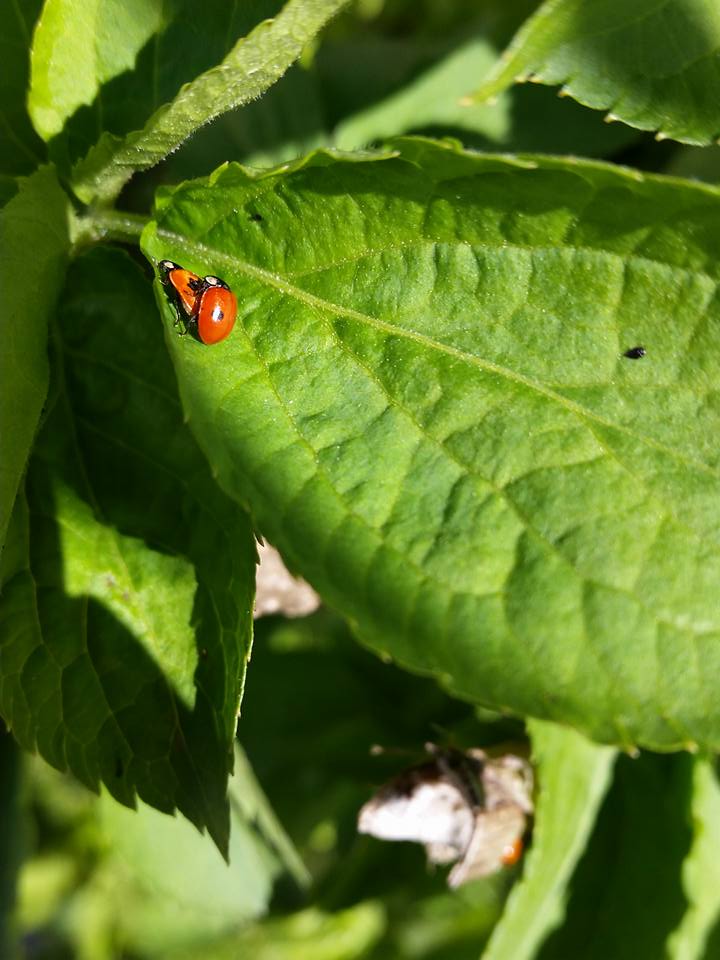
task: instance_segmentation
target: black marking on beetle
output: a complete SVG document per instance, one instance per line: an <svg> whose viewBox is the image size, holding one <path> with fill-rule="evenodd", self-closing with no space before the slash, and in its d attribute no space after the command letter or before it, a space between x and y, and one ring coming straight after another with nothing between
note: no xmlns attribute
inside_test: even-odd
<svg viewBox="0 0 720 960"><path fill-rule="evenodd" d="M627 350L623 353L623 357L628 359L635 360L642 358L646 355L646 350L643 346L639 345L638 346L631 348Z"/></svg>
<svg viewBox="0 0 720 960"><path fill-rule="evenodd" d="M254 212L249 215L249 220L253 222L262 222L264 219L261 214L257 213L258 212Z"/></svg>

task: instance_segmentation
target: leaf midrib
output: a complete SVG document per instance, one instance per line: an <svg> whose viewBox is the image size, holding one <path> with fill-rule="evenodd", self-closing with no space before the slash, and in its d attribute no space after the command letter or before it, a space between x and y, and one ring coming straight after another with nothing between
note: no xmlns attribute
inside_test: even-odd
<svg viewBox="0 0 720 960"><path fill-rule="evenodd" d="M429 336L389 322L346 306L337 304L311 293L291 283L283 277L210 246L158 227L157 234L169 243L194 254L199 259L206 259L222 263L317 310L346 318L416 343L425 348L451 356L455 359L518 384L552 401L584 421L591 421L603 427L622 433L643 446L652 448L685 465L720 481L720 470L689 457L662 443L606 418L557 392L539 381L499 364L437 340ZM709 275L675 266L670 267L692 276L703 275L712 283L717 282ZM646 258L633 257L627 258L640 261Z"/></svg>

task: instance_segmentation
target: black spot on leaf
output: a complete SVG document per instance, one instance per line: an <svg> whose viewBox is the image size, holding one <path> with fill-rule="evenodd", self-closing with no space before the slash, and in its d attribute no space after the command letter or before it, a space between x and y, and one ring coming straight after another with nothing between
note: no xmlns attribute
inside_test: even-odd
<svg viewBox="0 0 720 960"><path fill-rule="evenodd" d="M634 360L640 359L646 355L646 349L642 346L636 346L625 351L622 355L626 358Z"/></svg>

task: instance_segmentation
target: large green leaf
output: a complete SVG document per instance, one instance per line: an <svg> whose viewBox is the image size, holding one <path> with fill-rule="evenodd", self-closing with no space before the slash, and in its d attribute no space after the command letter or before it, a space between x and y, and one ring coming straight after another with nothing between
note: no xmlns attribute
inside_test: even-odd
<svg viewBox="0 0 720 960"><path fill-rule="evenodd" d="M539 787L532 847L526 858L522 879L512 891L503 916L495 930L483 955L483 960L531 960L550 931L562 922L569 881L594 825L596 815L611 778L615 756L614 749L592 744L574 732L554 725L534 721L530 728Z"/></svg>
<svg viewBox="0 0 720 960"><path fill-rule="evenodd" d="M164 17L163 0L45 0L42 15L35 32L32 51L32 74L28 98L28 109L36 130L47 141L62 130L65 122L80 106L92 104L104 82L134 67L137 55L153 35L161 29Z"/></svg>
<svg viewBox="0 0 720 960"><path fill-rule="evenodd" d="M75 169L74 186L79 197L87 202L94 197L105 199L115 197L133 173L152 167L175 149L194 132L210 120L259 96L280 77L299 56L303 48L348 0L290 0L275 19L262 23L237 43L223 61L182 88L172 102L162 107L148 120L143 129L120 139L106 135Z"/></svg>
<svg viewBox="0 0 720 960"><path fill-rule="evenodd" d="M37 444L27 482L29 511L19 502L8 552L1 605L0 710L24 747L35 748L54 766L69 770L94 790L102 780L119 801L132 805L136 795L165 812L178 808L198 826L208 828L221 849L226 848L228 823L226 784L246 660L249 654L255 553L247 517L219 491L183 420L147 280L130 259L118 251L99 250L76 261L70 273L62 307L57 346L59 375L54 406Z"/></svg>
<svg viewBox="0 0 720 960"><path fill-rule="evenodd" d="M32 443L48 388L47 325L62 279L64 265L69 247L68 204L52 170L46 167L23 182L19 191L0 212L0 230L3 242L3 252L0 258L0 288L4 302L0 314L0 448L0 551L3 544L11 510Z"/></svg>
<svg viewBox="0 0 720 960"><path fill-rule="evenodd" d="M257 175L234 165L163 194L143 244L150 259L171 258L198 272L225 276L239 296L239 322L231 338L213 349L174 335L164 295L159 291L183 402L198 439L225 489L251 505L260 528L302 574L351 619L366 642L410 668L434 674L460 695L497 707L572 724L605 741L675 747L694 741L720 745L720 717L713 692L719 668L718 406L713 397L720 363L715 285L720 269L720 193L714 188L655 178L589 162L485 157L419 139L398 142L399 155L346 158L320 152L293 166ZM637 361L622 355L639 344L648 354Z"/></svg>
<svg viewBox="0 0 720 960"><path fill-rule="evenodd" d="M717 59L720 52L720 6L713 0L593 0L546 0L539 10L526 22L475 95L477 99L489 99L519 79L563 86L563 93L592 108L609 111L608 119L619 120L641 129L656 131L661 138L671 137L687 143L708 144L720 137L720 119L717 106L720 93Z"/></svg>
<svg viewBox="0 0 720 960"><path fill-rule="evenodd" d="M41 6L41 0L25 0L21 3L10 0L0 0L0 97L0 172L15 175L29 173L37 166L42 150L42 143L32 129L25 102L30 68L30 49L33 24Z"/></svg>

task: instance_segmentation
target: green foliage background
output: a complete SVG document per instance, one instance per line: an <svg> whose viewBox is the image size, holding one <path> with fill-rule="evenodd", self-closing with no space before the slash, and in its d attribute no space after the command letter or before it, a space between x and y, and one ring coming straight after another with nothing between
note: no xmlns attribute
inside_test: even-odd
<svg viewBox="0 0 720 960"><path fill-rule="evenodd" d="M0 376L0 958L175 958L512 960L586 957L709 960L720 955L720 799L714 759L720 742L720 508L719 103L720 14L714 0L422 0L249 0L245 3L138 0L1 0L0 183L2 330ZM527 742L537 775L536 816L520 865L450 894L416 848L357 837L354 818L373 787L419 757L427 740L468 747ZM211 349L179 336L153 265L165 258L226 279L239 299L233 336ZM325 606L307 619L252 621L256 536L266 536L320 593ZM402 751L370 756L375 742Z"/></svg>

